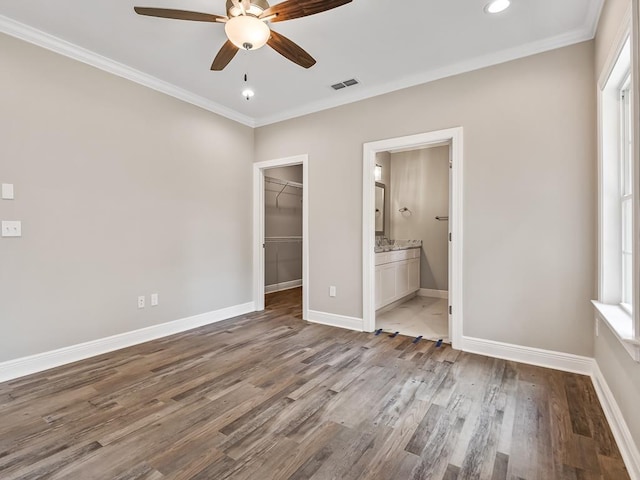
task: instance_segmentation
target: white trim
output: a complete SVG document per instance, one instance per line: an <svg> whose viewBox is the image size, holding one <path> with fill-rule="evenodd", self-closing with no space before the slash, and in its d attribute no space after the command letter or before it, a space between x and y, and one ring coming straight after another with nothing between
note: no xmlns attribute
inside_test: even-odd
<svg viewBox="0 0 640 480"><path fill-rule="evenodd" d="M626 9L608 53L604 64L598 76L597 91L597 126L598 224L597 301L592 302L596 310L596 332L600 321L604 322L629 354L636 362L640 361L640 341L634 334L634 327L639 331L640 315L637 311L630 317L617 305L621 299L620 291L622 287L618 263L607 259L617 259L622 241L607 226L606 218L619 214L618 193L612 195L606 194L613 177L616 182L620 173L611 174L605 166L605 157L614 143L617 149L619 132L605 131L613 124L607 120L613 115L607 97L613 88L610 83L618 84L624 72L618 66L618 60L625 48L631 47L631 71L633 80L637 62L636 44L633 40L632 29L636 28L632 23L633 9L631 3ZM634 262L635 281L638 277L638 259L636 255ZM636 224L634 235L634 246L639 244ZM637 158L634 159L634 171L637 164ZM614 114L619 114L616 106ZM633 190L637 192L637 182ZM638 299L638 289L634 289ZM637 150L633 155L637 157ZM617 95L617 84L615 89Z"/></svg>
<svg viewBox="0 0 640 480"><path fill-rule="evenodd" d="M633 337L633 319L631 315L619 305L611 305L598 302L592 301L596 314L596 322L601 321L605 323L624 348L634 361L640 362L640 342Z"/></svg>
<svg viewBox="0 0 640 480"><path fill-rule="evenodd" d="M527 44L476 57L460 62L416 74L395 79L382 85L369 88L362 86L357 89L341 91L333 97L304 105L278 113L261 117L255 119L255 126L260 127L359 101L403 89L511 61L579 43L593 39L604 0L592 0L583 27L551 38L544 39Z"/></svg>
<svg viewBox="0 0 640 480"><path fill-rule="evenodd" d="M0 15L0 32L4 33L54 52L147 87L240 123L250 127L256 127L254 119L222 105L165 81L96 53L14 20L5 16Z"/></svg>
<svg viewBox="0 0 640 480"><path fill-rule="evenodd" d="M473 353L553 369L590 376L600 403L619 449L631 480L640 480L640 453L615 398L608 385L595 359L571 354L540 349L469 337L464 337L462 348L465 352Z"/></svg>
<svg viewBox="0 0 640 480"><path fill-rule="evenodd" d="M619 26L614 40L608 53L604 64L601 71L598 76L598 90L602 90L606 85L620 54L626 43L626 38L630 36L632 31L632 8L630 3L627 9L626 9Z"/></svg>
<svg viewBox="0 0 640 480"><path fill-rule="evenodd" d="M300 287L303 283L301 278L296 280L285 282L281 282L276 284L266 285L265 288L265 293L273 293L287 290Z"/></svg>
<svg viewBox="0 0 640 480"><path fill-rule="evenodd" d="M448 291L444 290L427 289L421 288L422 289L418 290L417 295L421 297L426 297L446 299L448 298Z"/></svg>
<svg viewBox="0 0 640 480"><path fill-rule="evenodd" d="M302 165L303 169L303 221L302 244L303 248L302 257L302 284L303 294L302 317L306 320L309 314L309 205L309 189L308 154L304 154L295 156L253 163L253 298L256 311L264 310L264 299L265 289L264 280L265 276L264 243L264 208L264 169L296 165Z"/></svg>
<svg viewBox="0 0 640 480"><path fill-rule="evenodd" d="M591 0L588 9L584 24L575 30L520 46L485 55L395 80L376 87L356 89L348 94L342 93L327 99L259 118L252 118L193 93L128 66L110 59L10 18L0 15L0 31L7 34L135 82L251 127L259 127L317 112L406 88L525 57L589 40L594 36L604 0Z"/></svg>
<svg viewBox="0 0 640 480"><path fill-rule="evenodd" d="M452 348L458 348L462 341L463 323L463 194L463 127L456 127L443 130L367 143L363 144L363 208L362 213L363 257L363 326L365 331L375 331L375 266L374 201L375 195L374 170L377 153L399 149L416 148L423 148L444 142L450 143L450 149L452 162L451 177L449 226L452 237L450 244L450 254L449 297L453 312L449 317L449 337L452 341Z"/></svg>
<svg viewBox="0 0 640 480"><path fill-rule="evenodd" d="M472 353L548 368L585 375L591 375L593 362L593 358L566 353L535 348L470 337L463 337L462 350L466 352Z"/></svg>
<svg viewBox="0 0 640 480"><path fill-rule="evenodd" d="M309 310L307 321L334 327L335 327L363 332L363 319L317 311Z"/></svg>
<svg viewBox="0 0 640 480"><path fill-rule="evenodd" d="M605 0L592 0L589 5L584 26L590 32L592 40L596 36L599 20L604 6Z"/></svg>
<svg viewBox="0 0 640 480"><path fill-rule="evenodd" d="M640 453L617 403L615 397L611 391L595 359L593 363L592 380L593 384L609 425L620 451L631 480L640 480Z"/></svg>
<svg viewBox="0 0 640 480"><path fill-rule="evenodd" d="M376 312L376 316L380 315L394 309L399 306L416 297L418 293L416 290L403 297L379 308Z"/></svg>
<svg viewBox="0 0 640 480"><path fill-rule="evenodd" d="M252 312L254 308L253 301L243 304L232 306L177 320L111 336L87 342L0 363L0 382L6 381L106 353L182 332Z"/></svg>

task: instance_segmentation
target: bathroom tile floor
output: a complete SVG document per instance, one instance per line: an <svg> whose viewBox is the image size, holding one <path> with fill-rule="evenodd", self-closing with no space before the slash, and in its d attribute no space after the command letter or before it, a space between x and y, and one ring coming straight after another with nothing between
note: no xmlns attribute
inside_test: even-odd
<svg viewBox="0 0 640 480"><path fill-rule="evenodd" d="M398 332L402 335L416 337L422 335L424 339L433 340L441 339L449 344L448 331L448 317L447 313L448 303L447 299L417 296L389 311L376 316L376 329L382 328L386 332Z"/></svg>

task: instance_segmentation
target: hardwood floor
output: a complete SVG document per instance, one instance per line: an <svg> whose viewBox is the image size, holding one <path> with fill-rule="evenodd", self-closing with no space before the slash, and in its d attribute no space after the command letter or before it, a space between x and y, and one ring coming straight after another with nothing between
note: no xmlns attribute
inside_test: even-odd
<svg viewBox="0 0 640 480"><path fill-rule="evenodd" d="M0 479L107 479L111 480L158 479L394 479L580 480L593 479L621 480L629 478L588 377L462 353L424 340L414 345L411 338L353 332L302 322L298 289L268 296L266 312L252 314L0 384Z"/></svg>

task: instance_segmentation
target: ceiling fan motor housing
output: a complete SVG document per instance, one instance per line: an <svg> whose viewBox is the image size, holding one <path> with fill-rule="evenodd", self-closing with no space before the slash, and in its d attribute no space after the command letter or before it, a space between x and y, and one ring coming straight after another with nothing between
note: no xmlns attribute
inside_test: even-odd
<svg viewBox="0 0 640 480"><path fill-rule="evenodd" d="M259 16L262 12L269 8L269 3L265 0L251 0L250 8L246 11L250 15ZM240 9L235 6L231 0L226 0L226 7L227 13L229 17L234 17L240 15L241 13Z"/></svg>

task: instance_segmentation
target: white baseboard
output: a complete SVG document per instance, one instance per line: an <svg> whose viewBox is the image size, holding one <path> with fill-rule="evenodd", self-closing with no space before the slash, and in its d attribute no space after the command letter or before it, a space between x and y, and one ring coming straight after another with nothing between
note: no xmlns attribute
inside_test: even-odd
<svg viewBox="0 0 640 480"><path fill-rule="evenodd" d="M595 359L593 363L592 380L601 405L627 468L631 480L640 480L640 453L617 403Z"/></svg>
<svg viewBox="0 0 640 480"><path fill-rule="evenodd" d="M380 315L389 311L416 297L417 292L413 292L408 295L380 308L380 309L376 310L376 315Z"/></svg>
<svg viewBox="0 0 640 480"><path fill-rule="evenodd" d="M233 306L153 326L87 342L0 363L0 382L6 381L91 357L185 331L202 326L252 312L255 310L253 301L247 303Z"/></svg>
<svg viewBox="0 0 640 480"><path fill-rule="evenodd" d="M333 314L319 311L309 310L307 320L310 322L347 329L351 330L360 331L364 331L364 324L363 320L364 319Z"/></svg>
<svg viewBox="0 0 640 480"><path fill-rule="evenodd" d="M265 294L277 292L295 288L302 286L302 279L292 280L293 281L283 282L279 283L265 286Z"/></svg>
<svg viewBox="0 0 640 480"><path fill-rule="evenodd" d="M529 364L564 371L586 375L591 375L592 372L593 358L523 346L464 336L462 340L462 350L467 352Z"/></svg>
<svg viewBox="0 0 640 480"><path fill-rule="evenodd" d="M448 291L444 290L424 289L420 289L417 293L418 296L425 297L448 299Z"/></svg>
<svg viewBox="0 0 640 480"><path fill-rule="evenodd" d="M462 346L464 351L553 369L586 375L590 376L601 405L620 451L631 480L640 480L640 453L616 401L595 359L571 354L515 345L469 337L463 337Z"/></svg>

